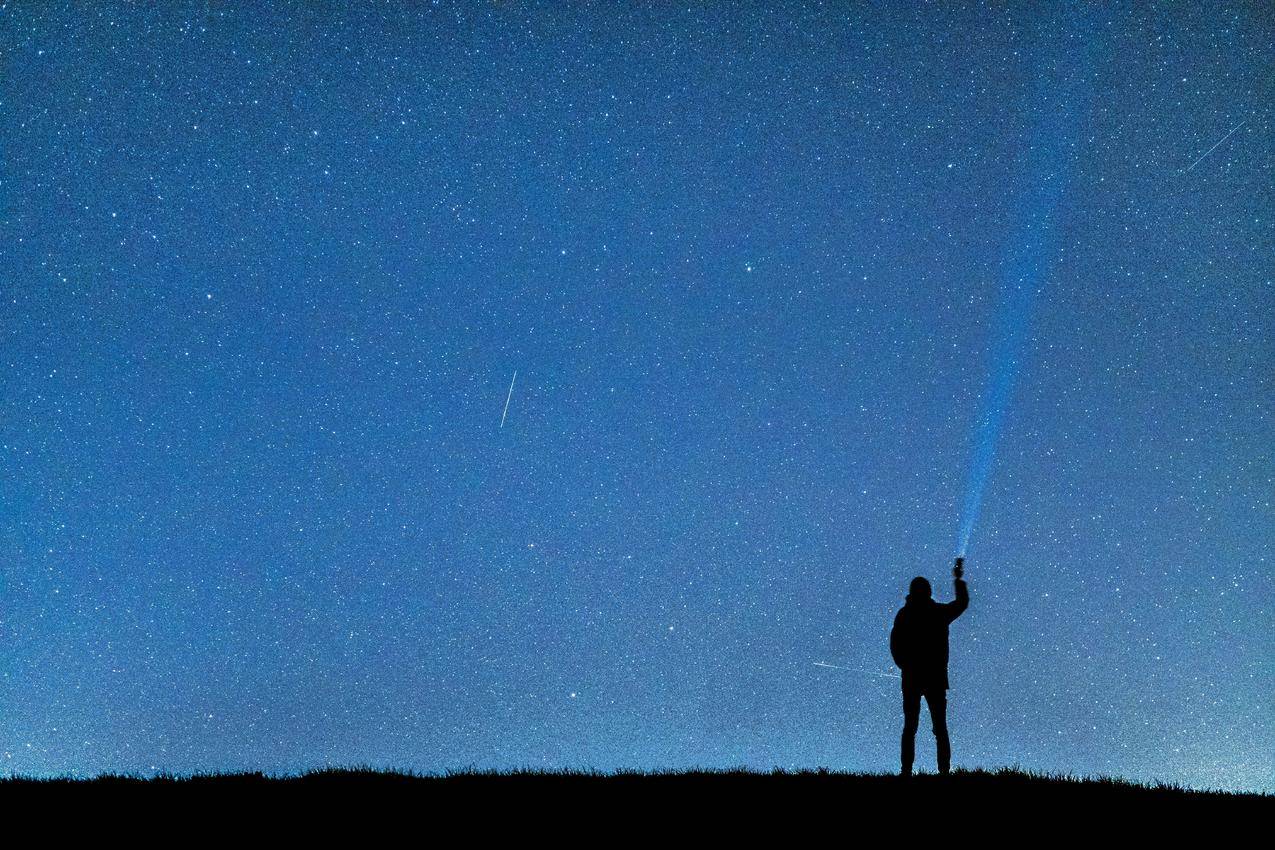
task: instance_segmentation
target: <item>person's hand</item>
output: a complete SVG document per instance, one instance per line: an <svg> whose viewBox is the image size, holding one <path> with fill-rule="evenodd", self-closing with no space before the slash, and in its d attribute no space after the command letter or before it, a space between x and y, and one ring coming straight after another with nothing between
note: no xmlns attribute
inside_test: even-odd
<svg viewBox="0 0 1275 850"><path fill-rule="evenodd" d="M961 580L963 576L963 558L957 557L953 571L953 575L956 580Z"/></svg>

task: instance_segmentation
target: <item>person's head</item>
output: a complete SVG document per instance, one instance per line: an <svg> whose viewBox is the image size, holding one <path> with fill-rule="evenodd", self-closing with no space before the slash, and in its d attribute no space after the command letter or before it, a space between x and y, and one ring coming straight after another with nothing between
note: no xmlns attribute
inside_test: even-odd
<svg viewBox="0 0 1275 850"><path fill-rule="evenodd" d="M918 576L911 581L909 588L908 599L917 599L919 600L931 598L932 593L932 589L930 584L926 578Z"/></svg>

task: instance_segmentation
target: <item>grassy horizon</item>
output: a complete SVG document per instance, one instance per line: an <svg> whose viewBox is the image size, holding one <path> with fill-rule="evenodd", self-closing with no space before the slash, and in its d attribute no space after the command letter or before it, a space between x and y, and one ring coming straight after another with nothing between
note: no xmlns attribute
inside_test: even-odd
<svg viewBox="0 0 1275 850"><path fill-rule="evenodd" d="M686 770L631 770L601 771L584 768L539 769L519 768L505 770L460 768L435 773L354 765L281 773L238 771L184 774L162 773L151 775L112 773L84 777L68 776L35 777L18 775L0 777L0 787L101 786L334 786L338 785L383 787L404 786L458 788L480 785L490 787L520 785L531 791L542 786L623 787L635 792L656 791L669 786L715 786L766 785L778 793L801 786L803 791L824 788L871 790L896 796L910 790L919 794L991 791L1002 794L1012 791L1021 795L1047 791L1109 795L1263 800L1275 803L1275 792L1190 787L1167 781L1143 782L1112 776L1034 772L1016 768L956 770L948 777L923 772L907 779L888 773L859 773L818 768L796 770L777 768L767 771L736 768L701 768Z"/></svg>

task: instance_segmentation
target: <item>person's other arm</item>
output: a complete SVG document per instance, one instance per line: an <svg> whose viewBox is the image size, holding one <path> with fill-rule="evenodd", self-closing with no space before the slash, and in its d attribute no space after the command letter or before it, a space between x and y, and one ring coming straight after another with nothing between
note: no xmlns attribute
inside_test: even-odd
<svg viewBox="0 0 1275 850"><path fill-rule="evenodd" d="M890 649L891 655L897 666L902 670L904 665L903 660L904 653L902 644L903 644L899 626L899 617L897 614L890 635Z"/></svg>

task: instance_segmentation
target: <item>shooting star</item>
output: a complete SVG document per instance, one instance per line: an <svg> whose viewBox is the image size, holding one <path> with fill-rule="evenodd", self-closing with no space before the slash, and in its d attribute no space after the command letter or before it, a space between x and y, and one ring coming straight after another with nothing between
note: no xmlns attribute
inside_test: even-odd
<svg viewBox="0 0 1275 850"><path fill-rule="evenodd" d="M515 369L511 382L500 424L500 428L503 428L507 414L517 373Z"/></svg>
<svg viewBox="0 0 1275 850"><path fill-rule="evenodd" d="M901 678L900 674L885 673L861 668L854 668L836 665L820 661L813 662L814 666L853 672L858 672L888 678Z"/></svg>
<svg viewBox="0 0 1275 850"><path fill-rule="evenodd" d="M1210 148L1186 169L1183 173L1188 173L1197 165L1207 157L1222 144L1228 139L1244 125L1247 121L1243 121L1237 125L1221 139Z"/></svg>

